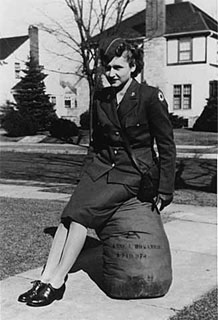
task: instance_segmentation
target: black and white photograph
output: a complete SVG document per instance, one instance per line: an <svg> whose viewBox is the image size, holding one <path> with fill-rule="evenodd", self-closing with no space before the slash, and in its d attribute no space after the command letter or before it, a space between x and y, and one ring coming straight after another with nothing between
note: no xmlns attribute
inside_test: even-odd
<svg viewBox="0 0 218 320"><path fill-rule="evenodd" d="M217 167L218 45L218 0L0 0L0 219L1 223L0 320L217 320Z"/></svg>

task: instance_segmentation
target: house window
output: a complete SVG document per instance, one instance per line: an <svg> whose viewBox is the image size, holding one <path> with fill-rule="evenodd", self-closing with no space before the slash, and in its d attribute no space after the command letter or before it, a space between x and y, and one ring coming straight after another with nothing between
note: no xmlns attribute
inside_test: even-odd
<svg viewBox="0 0 218 320"><path fill-rule="evenodd" d="M187 62L192 61L192 39L190 38L186 38L184 39L180 39L179 42L178 58L179 62Z"/></svg>
<svg viewBox="0 0 218 320"><path fill-rule="evenodd" d="M167 64L169 65L178 64L201 63L205 63L207 59L206 44L207 44L206 37L197 37L189 38L185 37L187 38L173 39L168 39L167 42ZM208 52L208 58L212 54ZM213 49L211 48L210 52L213 52Z"/></svg>
<svg viewBox="0 0 218 320"><path fill-rule="evenodd" d="M191 109L191 85L189 84L185 84L183 85L174 85L174 89L173 104L173 109L176 110L185 109L183 110Z"/></svg>
<svg viewBox="0 0 218 320"><path fill-rule="evenodd" d="M65 96L64 103L65 108L71 108L72 106L71 97Z"/></svg>
<svg viewBox="0 0 218 320"><path fill-rule="evenodd" d="M65 94L64 99L64 104L65 108L77 108L77 103L76 96L73 94Z"/></svg>
<svg viewBox="0 0 218 320"><path fill-rule="evenodd" d="M191 85L187 84L186 83L183 87L183 109L191 109Z"/></svg>
<svg viewBox="0 0 218 320"><path fill-rule="evenodd" d="M174 97L173 108L174 110L178 110L181 109L181 85L174 85Z"/></svg>
<svg viewBox="0 0 218 320"><path fill-rule="evenodd" d="M218 81L216 80L212 81L210 81L209 84L209 95L210 99L212 97L217 97L218 95Z"/></svg>
<svg viewBox="0 0 218 320"><path fill-rule="evenodd" d="M15 62L15 79L20 79L21 76L20 75L21 70L20 63L16 62Z"/></svg>
<svg viewBox="0 0 218 320"><path fill-rule="evenodd" d="M50 102L55 105L56 105L56 96L51 96L50 98Z"/></svg>

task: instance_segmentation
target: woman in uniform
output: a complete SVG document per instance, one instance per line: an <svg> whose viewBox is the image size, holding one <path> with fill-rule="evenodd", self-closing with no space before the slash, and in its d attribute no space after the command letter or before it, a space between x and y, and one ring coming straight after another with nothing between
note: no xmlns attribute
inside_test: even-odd
<svg viewBox="0 0 218 320"><path fill-rule="evenodd" d="M134 78L141 72L143 65L143 56L142 51L138 46L119 38L114 40L107 46L102 58L102 62L105 67L105 74L108 82L108 86L95 93L93 116L92 138L88 154L85 160L80 181L71 198L64 210L52 244L48 258L40 279L34 281L32 288L19 296L18 301L26 303L28 306L37 307L51 304L55 300L60 300L64 294L67 275L74 264L83 247L87 233L87 227L99 231L124 203L137 195L141 179L141 175L128 155L122 135L122 129L126 132L131 146L140 165L142 171L152 167L157 159L154 149L154 140L156 141L159 157L160 176L159 181L158 194L155 200L159 205L161 210L166 206L170 204L173 198L175 166L175 145L173 139L173 133L168 113L168 108L162 92L158 89L147 85L138 83Z"/></svg>

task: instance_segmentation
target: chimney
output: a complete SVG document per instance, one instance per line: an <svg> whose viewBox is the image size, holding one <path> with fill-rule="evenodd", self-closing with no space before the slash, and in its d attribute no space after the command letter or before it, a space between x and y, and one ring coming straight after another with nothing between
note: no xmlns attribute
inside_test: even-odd
<svg viewBox="0 0 218 320"><path fill-rule="evenodd" d="M176 0L174 1L176 5L176 3L181 3L183 1L181 0Z"/></svg>
<svg viewBox="0 0 218 320"><path fill-rule="evenodd" d="M146 28L146 38L151 38L156 37L163 36L165 32L165 15L166 17L165 10L165 1L163 0L146 0L146 24L145 22Z"/></svg>
<svg viewBox="0 0 218 320"><path fill-rule="evenodd" d="M39 49L38 32L38 28L32 25L30 25L28 30L29 34L30 44L30 57L34 60L37 65L39 65Z"/></svg>
<svg viewBox="0 0 218 320"><path fill-rule="evenodd" d="M145 19L146 31L146 37L144 43L144 80L150 85L157 86L161 88L165 93L166 81L165 67L166 65L166 40L164 36L165 32L165 0L146 0L146 15Z"/></svg>

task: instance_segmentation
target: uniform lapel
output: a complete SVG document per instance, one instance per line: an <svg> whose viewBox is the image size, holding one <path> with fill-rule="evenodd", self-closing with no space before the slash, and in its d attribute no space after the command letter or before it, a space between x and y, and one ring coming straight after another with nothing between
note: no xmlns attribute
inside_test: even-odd
<svg viewBox="0 0 218 320"><path fill-rule="evenodd" d="M120 122L124 123L123 122L128 113L132 110L138 105L139 89L140 85L137 81L133 79L124 96L120 104L118 110L117 107L116 94L112 87L108 88L107 88L102 91L102 97L100 102L100 106L101 108L107 116L111 123L112 122L116 127L120 127Z"/></svg>
<svg viewBox="0 0 218 320"><path fill-rule="evenodd" d="M100 103L101 108L107 116L110 121L111 122L117 127L121 126L120 125L118 116L117 112L117 108L116 95L115 90L113 90L113 88L109 87L111 88L105 88L107 89L103 90L103 95L101 100Z"/></svg>
<svg viewBox="0 0 218 320"><path fill-rule="evenodd" d="M126 116L132 110L138 105L139 89L139 83L135 80L133 79L122 100L119 106L118 111L118 115L121 122Z"/></svg>

